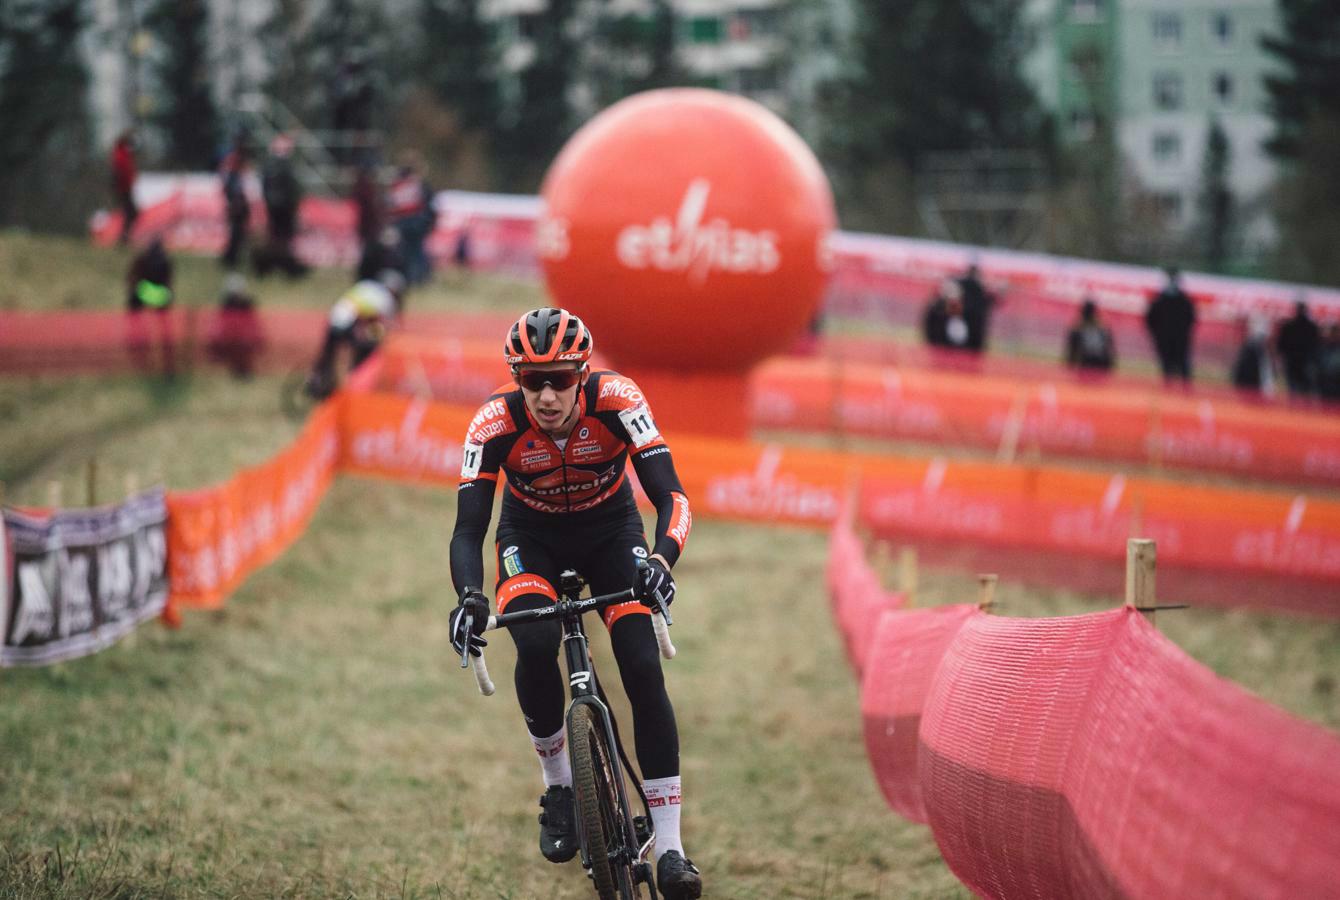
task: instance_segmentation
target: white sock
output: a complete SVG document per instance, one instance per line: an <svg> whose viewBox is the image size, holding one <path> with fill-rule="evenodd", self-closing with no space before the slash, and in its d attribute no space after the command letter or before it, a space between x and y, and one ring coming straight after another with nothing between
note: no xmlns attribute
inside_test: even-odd
<svg viewBox="0 0 1340 900"><path fill-rule="evenodd" d="M657 862L666 851L675 850L684 855L680 831L680 815L682 788L680 775L644 781L642 787L647 799L655 835L655 853Z"/></svg>
<svg viewBox="0 0 1340 900"><path fill-rule="evenodd" d="M566 749L566 732L565 727L550 737L542 738L531 735L531 739L541 764L543 780L546 787L572 785L572 776L570 762Z"/></svg>

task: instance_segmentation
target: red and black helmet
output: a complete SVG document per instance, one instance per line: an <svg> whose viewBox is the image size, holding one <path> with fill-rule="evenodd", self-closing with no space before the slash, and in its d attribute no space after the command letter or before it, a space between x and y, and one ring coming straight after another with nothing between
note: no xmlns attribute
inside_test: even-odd
<svg viewBox="0 0 1340 900"><path fill-rule="evenodd" d="M573 362L583 365L588 362L593 352L594 342L591 332L586 328L580 318L564 309L546 307L533 310L523 315L511 326L504 344L505 361L511 366L556 362Z"/></svg>

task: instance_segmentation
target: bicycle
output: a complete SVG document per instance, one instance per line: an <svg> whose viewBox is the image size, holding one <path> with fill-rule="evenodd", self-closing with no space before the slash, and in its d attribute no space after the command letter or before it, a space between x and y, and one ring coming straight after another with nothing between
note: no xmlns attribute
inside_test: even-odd
<svg viewBox="0 0 1340 900"><path fill-rule="evenodd" d="M570 568L560 574L560 600L541 608L489 616L485 631L518 624L555 619L560 622L571 700L566 715L568 750L571 763L581 861L602 900L658 899L648 854L654 839L649 810L639 782L634 781L643 804L644 816L633 817L624 780L633 773L592 666L582 622L583 614L635 599L634 588L598 597L579 598L585 582ZM667 609L653 608L653 626L662 656L668 659L676 654L667 629L672 622ZM487 697L495 691L482 656L471 655L468 647L462 653L462 667L472 667L480 690ZM474 617L467 615L464 628L471 629Z"/></svg>

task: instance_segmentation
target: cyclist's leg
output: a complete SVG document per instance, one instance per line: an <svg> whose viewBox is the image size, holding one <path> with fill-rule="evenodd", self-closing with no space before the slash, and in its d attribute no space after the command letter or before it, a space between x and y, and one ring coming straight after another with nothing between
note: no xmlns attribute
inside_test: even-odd
<svg viewBox="0 0 1340 900"><path fill-rule="evenodd" d="M514 675L515 689L540 766L546 790L540 801L540 850L552 862L561 863L572 859L578 850L571 765L567 750L564 722L565 693L558 658L562 630L557 622L544 622L508 628L518 652ZM516 531L502 530L497 543L499 581L496 592L498 612L538 608L554 602L557 572L552 553L540 542Z"/></svg>
<svg viewBox="0 0 1340 900"><path fill-rule="evenodd" d="M635 745L656 838L657 875L660 892L669 900L700 897L702 888L700 874L684 854L680 830L682 791L679 762L679 740L674 712L666 689L658 649L647 608L636 602L611 608L605 613L613 650L619 664L621 678L633 712ZM603 543L586 565L593 595L622 590L634 582L637 562L648 553L639 518L634 517L612 538Z"/></svg>

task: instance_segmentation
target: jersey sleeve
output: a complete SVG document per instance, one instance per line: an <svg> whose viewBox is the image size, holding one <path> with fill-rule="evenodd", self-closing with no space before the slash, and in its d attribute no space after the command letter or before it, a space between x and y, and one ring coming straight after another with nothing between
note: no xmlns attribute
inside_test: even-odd
<svg viewBox="0 0 1340 900"><path fill-rule="evenodd" d="M645 397L632 379L613 373L604 373L598 386L596 411L605 415L616 435L627 443L633 467L644 490L657 511L657 520L652 552L663 557L672 567L686 544L692 523L690 505L675 470L669 447L660 433Z"/></svg>
<svg viewBox="0 0 1340 900"><path fill-rule="evenodd" d="M502 448L506 435L515 430L505 402L501 395L496 394L478 409L468 428L462 451L462 464L458 489L457 515L450 548L452 581L458 595L465 586L482 588L484 575L482 551L489 523L503 455Z"/></svg>

